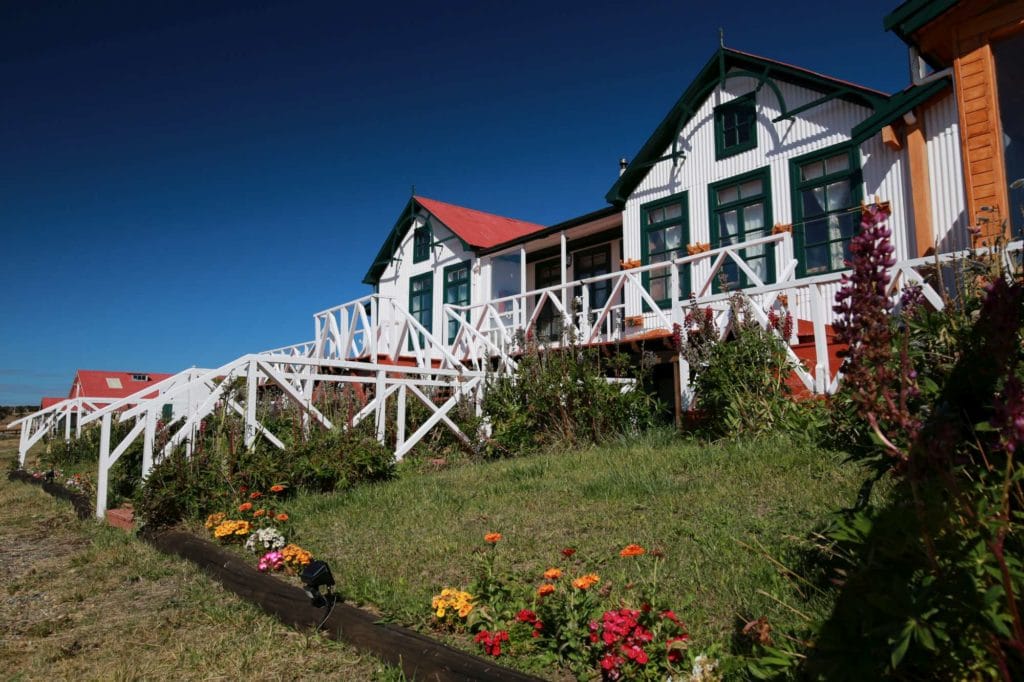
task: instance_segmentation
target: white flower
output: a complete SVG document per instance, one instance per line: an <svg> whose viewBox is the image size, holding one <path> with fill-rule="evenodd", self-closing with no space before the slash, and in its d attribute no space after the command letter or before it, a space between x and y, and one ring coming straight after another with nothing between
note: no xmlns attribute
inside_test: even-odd
<svg viewBox="0 0 1024 682"><path fill-rule="evenodd" d="M717 659L712 659L703 654L699 654L694 660L690 678L690 682L718 682L721 678L717 671L718 663Z"/></svg>
<svg viewBox="0 0 1024 682"><path fill-rule="evenodd" d="M249 536L245 544L246 548L255 553L257 553L267 550L278 550L283 548L287 543L283 535L276 529L272 527L265 527L257 530Z"/></svg>

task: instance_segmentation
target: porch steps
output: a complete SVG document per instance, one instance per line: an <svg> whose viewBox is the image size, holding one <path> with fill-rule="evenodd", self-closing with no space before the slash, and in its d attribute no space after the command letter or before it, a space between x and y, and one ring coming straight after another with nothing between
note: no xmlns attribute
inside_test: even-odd
<svg viewBox="0 0 1024 682"><path fill-rule="evenodd" d="M790 346L807 370L813 375L818 358L814 339L813 326L810 321L797 319L797 342ZM847 345L835 342L835 331L831 325L825 325L825 331L827 342L830 380L836 376L843 360L839 353L845 349ZM791 390L794 397L801 398L812 397L811 393L795 373L791 373L786 383Z"/></svg>

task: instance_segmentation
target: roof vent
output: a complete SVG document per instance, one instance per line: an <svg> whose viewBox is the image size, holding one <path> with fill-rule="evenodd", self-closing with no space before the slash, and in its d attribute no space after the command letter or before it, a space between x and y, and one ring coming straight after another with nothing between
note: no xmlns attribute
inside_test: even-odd
<svg viewBox="0 0 1024 682"><path fill-rule="evenodd" d="M624 157L619 160L619 176L621 177L624 173L628 165L628 160Z"/></svg>

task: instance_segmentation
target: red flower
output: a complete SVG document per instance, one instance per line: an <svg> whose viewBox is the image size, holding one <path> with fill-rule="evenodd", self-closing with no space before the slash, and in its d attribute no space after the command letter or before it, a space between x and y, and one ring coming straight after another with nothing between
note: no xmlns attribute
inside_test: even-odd
<svg viewBox="0 0 1024 682"><path fill-rule="evenodd" d="M561 550L561 552L565 557L569 557L573 556L576 552L576 549L572 548L565 548Z"/></svg>
<svg viewBox="0 0 1024 682"><path fill-rule="evenodd" d="M528 609L523 609L517 613L516 619L520 622L531 624L537 622L537 618L536 614L532 611Z"/></svg>
<svg viewBox="0 0 1024 682"><path fill-rule="evenodd" d="M250 499L255 500L259 499L262 497L262 493L261 493L257 491L250 494Z"/></svg>
<svg viewBox="0 0 1024 682"><path fill-rule="evenodd" d="M501 656L501 642L509 640L508 632L503 630L492 633L487 630L482 630L474 637L474 642L480 644L485 652L495 658Z"/></svg>

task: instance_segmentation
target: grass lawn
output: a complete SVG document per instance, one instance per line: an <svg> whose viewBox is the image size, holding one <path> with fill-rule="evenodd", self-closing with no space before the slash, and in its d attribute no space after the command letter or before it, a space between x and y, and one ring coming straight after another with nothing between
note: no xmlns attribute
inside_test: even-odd
<svg viewBox="0 0 1024 682"><path fill-rule="evenodd" d="M122 532L91 521L78 522L69 504L56 501L35 486L6 480L0 480L0 507L5 511L0 537L4 560L0 565L0 619L3 623L0 663L4 679L101 679L110 680L175 679L275 679L320 678L362 680L396 678L395 671L341 644L294 631L228 593L182 560L167 557ZM6 446L0 457L6 463L13 455Z"/></svg>
<svg viewBox="0 0 1024 682"><path fill-rule="evenodd" d="M773 560L792 562L799 544L828 512L851 505L865 473L855 465L843 463L843 456L783 439L709 445L659 432L645 438L578 452L569 452L403 475L396 480L332 495L300 495L289 504L291 537L329 562L346 598L378 608L385 616L407 625L424 626L430 621L430 598L444 586L467 587L473 578L473 553L483 547L482 536L491 530L504 534L497 548L500 565L538 584L542 570L557 565L573 575L595 569L619 596L633 569L617 552L630 542L665 553L657 589L665 605L673 606L688 625L697 647L727 649L738 619L764 616L783 628L809 615L827 613L831 601L810 591L806 600L792 603L792 587ZM566 546L579 550L569 561L559 551Z"/></svg>

